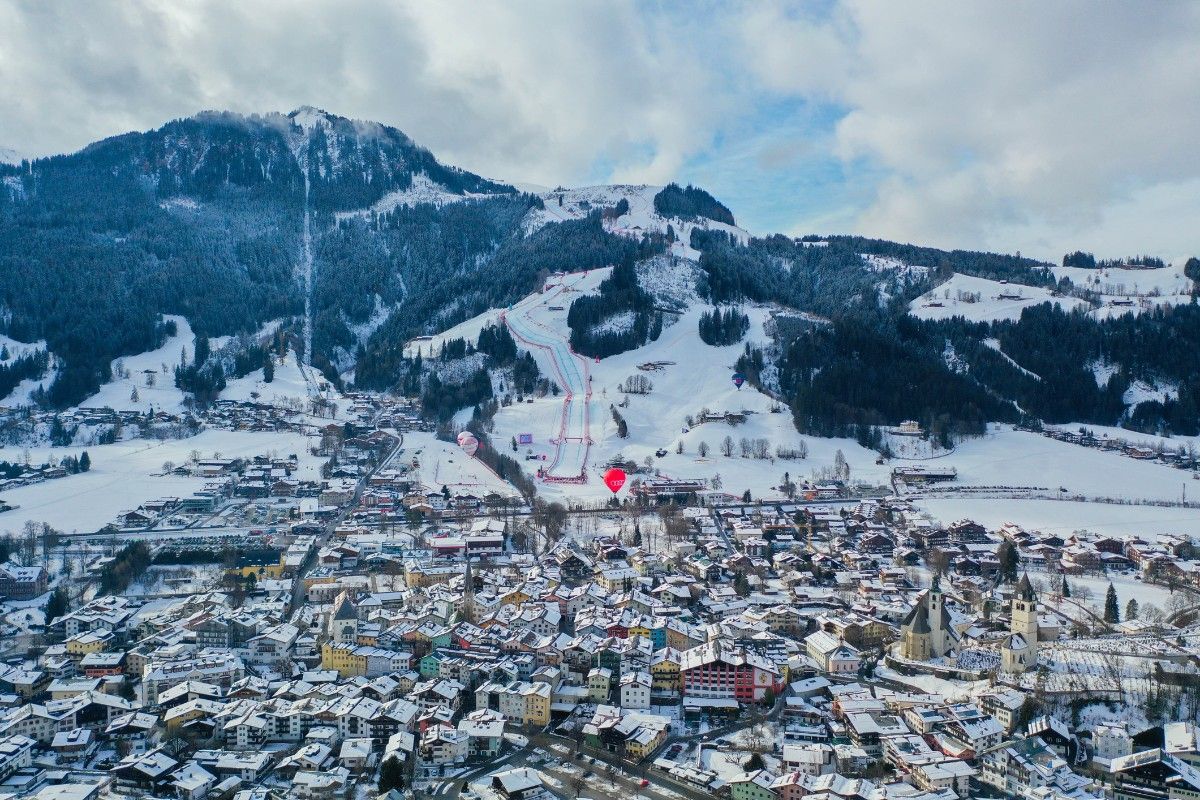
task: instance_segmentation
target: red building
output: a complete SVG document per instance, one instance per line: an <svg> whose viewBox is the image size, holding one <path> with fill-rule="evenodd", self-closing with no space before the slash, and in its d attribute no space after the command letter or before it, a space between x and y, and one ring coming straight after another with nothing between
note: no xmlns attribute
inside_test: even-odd
<svg viewBox="0 0 1200 800"><path fill-rule="evenodd" d="M778 668L767 659L726 642L716 640L682 652L680 672L685 696L713 699L735 699L741 703L764 702L778 695L785 685Z"/></svg>

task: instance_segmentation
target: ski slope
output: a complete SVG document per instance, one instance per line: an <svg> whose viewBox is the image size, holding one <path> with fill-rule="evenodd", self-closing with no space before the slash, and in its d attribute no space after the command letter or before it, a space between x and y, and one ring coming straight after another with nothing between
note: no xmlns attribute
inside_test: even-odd
<svg viewBox="0 0 1200 800"><path fill-rule="evenodd" d="M564 392L561 414L556 431L552 431L550 441L555 447L553 456L545 466L543 477L550 482L583 483L587 481L587 463L592 440L590 434L592 393L589 360L573 351L567 339L566 312L572 299L571 294L594 289L611 271L606 269L573 274L551 279L540 294L533 294L516 304L501 316L516 339L535 355L540 370L554 379Z"/></svg>

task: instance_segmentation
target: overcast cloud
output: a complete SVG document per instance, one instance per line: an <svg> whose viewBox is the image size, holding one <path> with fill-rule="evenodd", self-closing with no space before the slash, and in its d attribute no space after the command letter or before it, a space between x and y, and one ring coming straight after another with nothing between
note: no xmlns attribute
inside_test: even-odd
<svg viewBox="0 0 1200 800"><path fill-rule="evenodd" d="M623 2L136 2L57 2L0 0L0 145L36 155L73 150L95 139L209 109L283 112L304 104L400 127L444 160L492 177L545 184L695 181L714 191L753 232L856 232L936 245L1014 250L1053 259L1076 247L1111 256L1147 252L1171 258L1200 252L1200 56L1200 3L926 3L834 2L801 5L757 2L742 6Z"/></svg>

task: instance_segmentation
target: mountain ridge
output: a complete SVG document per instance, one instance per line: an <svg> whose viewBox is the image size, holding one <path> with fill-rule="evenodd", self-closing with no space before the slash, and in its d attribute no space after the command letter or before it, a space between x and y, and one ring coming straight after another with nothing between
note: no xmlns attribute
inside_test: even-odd
<svg viewBox="0 0 1200 800"><path fill-rule="evenodd" d="M612 266L615 278L573 316L572 341L600 356L639 346L662 329L664 312L643 288L665 257L695 263L693 295L712 307L769 302L830 323L822 330L789 329L767 354L745 353L750 379L770 373L791 402L808 397L795 413L799 425L841 435L893 421L898 414L946 416L948 429L977 430L984 419L1018 419L1027 414L1113 423L1128 412L1119 391L1135 384L1177 386L1142 423L1194 426L1194 381L1150 352L1129 352L1124 363L1112 363L1107 349L1078 348L1117 377L1112 387L1092 384L1078 403L1065 402L1053 353L1034 352L1022 326L1050 325L1095 339L1179 327L1188 307L1172 299L1174 316L1147 313L1140 322L1094 319L1086 330L1026 307L1008 321L913 321L911 304L957 274L1074 296L1077 307L1114 302L1104 285L1081 289L1045 263L1017 256L941 250L859 237L754 237L738 227L732 211L698 187L626 185L547 189L535 194L443 163L399 129L302 106L287 113L245 115L211 110L96 142L75 153L36 159L27 168L0 166L0 331L22 341L46 340L59 368L56 380L35 401L56 408L76 403L110 380L113 358L156 349L166 335L163 315L182 315L202 340L277 326L277 339L336 383L394 390L411 370L403 346L413 335L430 334L527 296L549 274ZM877 391L863 392L853 378L886 367L860 361L874 352L890 352L903 384L958 387L935 403L891 402ZM178 363L180 388L201 403L218 396L226 379L263 361L262 352L224 362ZM834 364L795 349L797 340L837 354ZM1012 365L1037 361L1038 386ZM1136 311L1160 309L1164 299L1144 295ZM1065 373L1082 382L1081 364L1067 365ZM952 366L943 355L951 341L959 358Z"/></svg>

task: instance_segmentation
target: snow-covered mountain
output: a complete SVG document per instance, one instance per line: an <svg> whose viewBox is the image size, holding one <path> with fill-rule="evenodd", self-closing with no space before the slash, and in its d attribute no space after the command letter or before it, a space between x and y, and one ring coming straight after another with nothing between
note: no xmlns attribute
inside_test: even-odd
<svg viewBox="0 0 1200 800"><path fill-rule="evenodd" d="M25 156L14 149L0 145L0 164L19 165Z"/></svg>
<svg viewBox="0 0 1200 800"><path fill-rule="evenodd" d="M716 310L772 309L767 339L732 339L752 382L775 394L805 433L853 435L872 443L881 424L916 418L953 436L979 430L986 420L1035 419L1189 430L1200 425L1200 368L1191 300L1200 263L1096 263L1074 253L1064 268L1015 256L934 249L858 237L750 236L720 201L698 187L633 185L546 188L493 180L447 165L396 128L304 107L287 114L242 115L211 111L94 143L75 154L35 160L29 169L0 164L0 327L13 341L44 341L55 368L26 361L0 387L45 388L38 401L57 407L131 396L130 379L116 374L114 363L172 348L187 323L204 363L168 362L172 407L188 396L210 399L224 391L259 392L265 351L292 355L302 384L423 392L429 371L413 367L414 338L481 327L545 286L548 276L612 269L610 279L590 292L563 291L555 315L539 323L577 352L606 362L657 347L674 331L676 347L693 347ZM166 392L161 358L154 393ZM270 343L253 334L272 324ZM714 356L701 348L688 358Z"/></svg>

